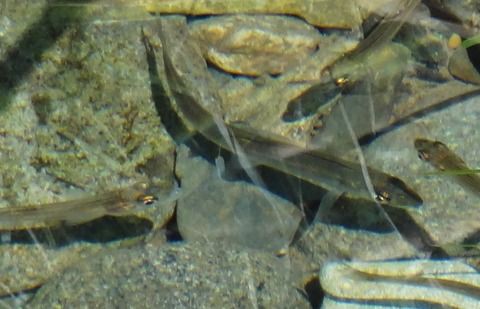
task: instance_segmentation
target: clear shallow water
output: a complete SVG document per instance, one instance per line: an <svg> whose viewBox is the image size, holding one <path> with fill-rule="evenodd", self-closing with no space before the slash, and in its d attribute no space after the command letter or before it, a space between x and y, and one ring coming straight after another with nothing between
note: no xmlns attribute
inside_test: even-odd
<svg viewBox="0 0 480 309"><path fill-rule="evenodd" d="M250 58L235 58L235 45L244 42L233 35L220 43L207 41L209 31L226 27L212 18L185 20L171 16L163 19L147 14L142 7L121 5L49 6L6 2L2 7L1 31L2 81L1 147L2 163L2 209L38 205L48 211L48 203L95 196L142 181L151 185L145 193L154 195L158 201L125 213L109 212L112 216L73 226L58 219L33 228L2 232L2 290L4 306L19 304L31 297L30 307L95 304L99 306L129 305L133 307L183 306L214 307L236 306L293 307L316 307L326 294L325 308L330 308L333 296L366 306L355 294L335 294L343 284L353 281L361 290L362 278L347 276L332 286L322 288L317 284L322 270L333 260L353 267L348 261L412 260L404 267L371 264L372 304L429 306L412 299L394 303L399 295L392 294L378 300L375 288L381 289L385 280L398 286L397 293L409 294L430 279L433 287L441 283L436 272L410 273L405 269L420 267L417 259L445 257L456 263L468 263L463 270L473 279L461 286L445 284L445 292L475 299L478 287L474 267L477 260L460 258L475 253L473 249L450 256L438 248L446 244L467 242L475 244L478 225L477 197L447 177L425 175L434 168L418 159L412 141L419 136L442 141L476 168L476 142L477 97L463 99L439 111L424 113L409 123L388 132L361 148L367 165L399 178L422 198L424 204L415 210L384 207L371 201L325 194L325 188L276 166L257 168L255 159L240 151L240 161L208 141L209 135L185 140L193 134L181 126L203 131L175 109L175 101L169 91L192 94L194 104L199 104L211 113L223 113L225 119L254 135L280 136L301 151L307 142L337 158L358 162L348 123L359 138L405 118L423 102L422 107L439 103L449 92L473 90L453 80L444 67L451 52L445 45L450 33L438 20L427 20L427 26L408 21L393 43L366 53L365 64L338 60L359 41L360 31L325 30L310 37L299 30L284 34L293 42L313 42L320 48L308 51L304 61L292 64L288 57L277 60L284 71L277 76L244 76L223 71L221 63L214 63L215 55L252 67ZM319 81L334 82L323 97L321 88L313 96L334 100L329 103L303 101L313 113L297 113L298 120L286 121L282 118L291 100ZM248 33L264 49L241 47L244 53L258 56L257 68L278 56L259 57L271 47L264 43L279 36L270 29L260 35L240 18L235 34ZM258 21L258 26L277 22L288 29L291 18ZM270 153L285 158L281 165L296 155L279 149ZM206 37L198 43L186 35L186 29ZM344 104L350 122L346 123L338 104ZM83 273L92 273L104 283L90 281ZM164 70L165 58L176 74ZM453 267L441 275L447 276L460 270ZM210 55L202 44L214 44ZM162 297L148 297L163 289ZM454 304L446 297L437 303ZM330 80L319 72L332 72ZM202 57L211 57L207 68ZM175 57L161 57L163 51ZM388 281L377 273L391 276ZM205 283L213 272L215 279ZM332 167L332 177L339 171ZM241 261L242 267L232 270Z"/></svg>

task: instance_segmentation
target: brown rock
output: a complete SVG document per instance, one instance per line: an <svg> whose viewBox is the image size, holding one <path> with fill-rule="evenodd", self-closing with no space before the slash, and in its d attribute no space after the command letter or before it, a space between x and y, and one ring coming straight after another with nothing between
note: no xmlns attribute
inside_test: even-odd
<svg viewBox="0 0 480 309"><path fill-rule="evenodd" d="M324 0L287 0L279 1L257 0L232 0L228 1L222 0L148 0L145 8L150 12L196 15L211 15L243 13L256 14L287 14L301 17L311 24L319 27L332 28L352 28L361 24L361 18L359 10L351 1L343 0L332 1Z"/></svg>
<svg viewBox="0 0 480 309"><path fill-rule="evenodd" d="M208 61L225 71L236 74L248 75L277 74L282 73L286 68L294 66L305 60L310 54L314 52L322 38L318 31L313 27L295 18L283 16L251 15L232 15L230 16L214 17L196 21L190 24L190 30L194 36L198 38L204 55Z"/></svg>

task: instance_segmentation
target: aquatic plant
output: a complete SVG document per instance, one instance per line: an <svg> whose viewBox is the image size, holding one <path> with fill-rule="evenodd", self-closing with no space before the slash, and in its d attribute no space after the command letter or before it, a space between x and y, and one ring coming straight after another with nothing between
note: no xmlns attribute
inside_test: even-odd
<svg viewBox="0 0 480 309"><path fill-rule="evenodd" d="M468 48L473 46L476 45L480 44L480 35L478 35L465 39L462 43L462 47L464 48Z"/></svg>

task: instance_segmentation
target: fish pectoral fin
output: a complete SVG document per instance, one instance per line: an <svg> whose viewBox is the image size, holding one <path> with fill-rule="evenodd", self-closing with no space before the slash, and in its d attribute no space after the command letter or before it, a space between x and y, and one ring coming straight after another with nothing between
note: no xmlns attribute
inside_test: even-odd
<svg viewBox="0 0 480 309"><path fill-rule="evenodd" d="M332 209L336 202L340 197L343 193L344 192L334 191L327 191L329 192L325 193L321 200L318 210L313 221L312 220L312 224L316 224L316 223L325 221L326 214Z"/></svg>
<svg viewBox="0 0 480 309"><path fill-rule="evenodd" d="M225 166L225 162L223 157L219 155L215 159L215 164L218 178L220 179L224 179L225 177L225 170L226 172Z"/></svg>

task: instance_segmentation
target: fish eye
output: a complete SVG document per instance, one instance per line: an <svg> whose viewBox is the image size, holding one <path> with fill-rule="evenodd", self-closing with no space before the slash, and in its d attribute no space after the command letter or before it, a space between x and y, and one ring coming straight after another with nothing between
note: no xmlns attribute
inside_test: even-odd
<svg viewBox="0 0 480 309"><path fill-rule="evenodd" d="M379 191L381 192L377 192L375 198L378 202L383 202L383 203L391 201L391 197L389 193L385 191Z"/></svg>
<svg viewBox="0 0 480 309"><path fill-rule="evenodd" d="M142 201L144 205L150 205L152 204L157 200L155 196L151 195L146 195L141 198L141 203Z"/></svg>
<svg viewBox="0 0 480 309"><path fill-rule="evenodd" d="M344 87L348 82L349 84L349 80L348 77L344 76L345 77L340 77L336 79L335 80L335 84L340 87Z"/></svg>
<svg viewBox="0 0 480 309"><path fill-rule="evenodd" d="M422 151L418 151L418 155L419 159L426 161L428 161L430 159L428 154L426 152Z"/></svg>

